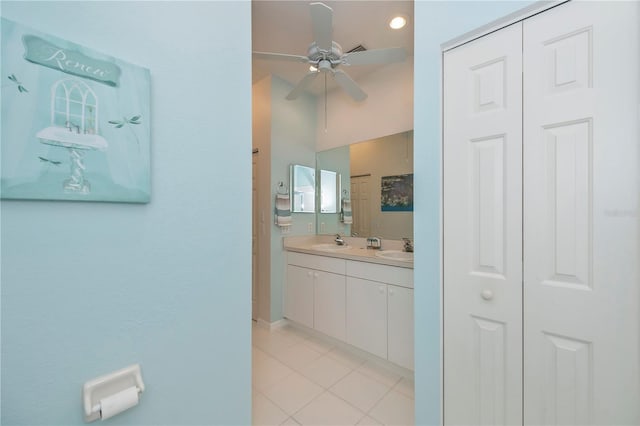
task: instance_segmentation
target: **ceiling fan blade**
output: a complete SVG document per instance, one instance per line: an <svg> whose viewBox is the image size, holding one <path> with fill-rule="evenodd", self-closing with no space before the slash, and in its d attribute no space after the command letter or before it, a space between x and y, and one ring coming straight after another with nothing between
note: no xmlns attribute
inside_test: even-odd
<svg viewBox="0 0 640 426"><path fill-rule="evenodd" d="M386 63L401 62L405 60L407 55L404 48L386 48L382 49L377 49L348 53L344 54L342 58L347 65L364 65Z"/></svg>
<svg viewBox="0 0 640 426"><path fill-rule="evenodd" d="M322 3L310 3L313 32L316 43L319 49L331 52L332 46L332 34L333 30L332 23L332 16L333 12L331 8Z"/></svg>
<svg viewBox="0 0 640 426"><path fill-rule="evenodd" d="M298 84L286 97L287 100L293 100L297 98L302 92L308 88L320 72L313 71L306 74L303 78Z"/></svg>
<svg viewBox="0 0 640 426"><path fill-rule="evenodd" d="M355 101L360 102L365 100L368 95L352 80L350 76L341 70L337 69L339 70L334 70L333 74L336 81Z"/></svg>
<svg viewBox="0 0 640 426"><path fill-rule="evenodd" d="M282 54L278 53L262 52L253 52L252 54L254 59L273 60L280 60L297 62L306 63L308 62L308 57L299 55Z"/></svg>

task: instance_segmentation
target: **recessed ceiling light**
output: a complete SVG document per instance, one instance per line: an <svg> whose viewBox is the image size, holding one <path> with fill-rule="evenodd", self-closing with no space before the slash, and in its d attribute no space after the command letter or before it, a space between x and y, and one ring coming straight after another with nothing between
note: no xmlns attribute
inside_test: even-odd
<svg viewBox="0 0 640 426"><path fill-rule="evenodd" d="M406 24L407 23L407 19L405 17L401 16L396 16L389 22L389 26L393 29L399 29L403 28Z"/></svg>

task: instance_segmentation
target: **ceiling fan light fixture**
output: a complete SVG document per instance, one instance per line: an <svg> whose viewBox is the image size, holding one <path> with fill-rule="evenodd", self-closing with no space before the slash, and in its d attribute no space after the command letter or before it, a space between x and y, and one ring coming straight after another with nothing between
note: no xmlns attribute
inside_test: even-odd
<svg viewBox="0 0 640 426"><path fill-rule="evenodd" d="M344 54L342 48L337 42L332 40L333 34L333 20L332 9L320 2L311 3L311 14L312 28L315 40L309 45L306 56L288 54L264 52L253 52L253 59L274 59L311 65L309 71L285 98L289 100L294 100L303 92L307 90L320 73L324 74L325 86L325 100L327 95L327 73L355 102L363 102L368 96L349 75L339 67L344 66L373 65L400 62L406 60L406 50L401 47L396 47L368 50L359 45ZM407 16L403 16L405 24L408 20Z"/></svg>
<svg viewBox="0 0 640 426"><path fill-rule="evenodd" d="M401 15L399 15L392 18L389 23L389 27L393 29L400 29L404 27L407 23L407 18Z"/></svg>

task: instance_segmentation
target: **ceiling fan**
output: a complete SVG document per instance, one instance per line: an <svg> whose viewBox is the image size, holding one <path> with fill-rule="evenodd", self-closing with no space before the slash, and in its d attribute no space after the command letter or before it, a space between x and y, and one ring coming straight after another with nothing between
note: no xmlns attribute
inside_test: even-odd
<svg viewBox="0 0 640 426"><path fill-rule="evenodd" d="M274 60L280 60L307 63L313 67L287 96L286 99L291 100L296 99L302 92L308 88L320 73L333 76L338 85L350 95L354 100L359 102L366 99L367 95L348 74L341 70L339 66L382 64L405 61L406 53L403 48L386 48L343 53L341 46L332 40L333 30L333 10L322 2L310 3L313 33L315 40L308 47L307 56L265 52L253 52L253 57L257 59Z"/></svg>

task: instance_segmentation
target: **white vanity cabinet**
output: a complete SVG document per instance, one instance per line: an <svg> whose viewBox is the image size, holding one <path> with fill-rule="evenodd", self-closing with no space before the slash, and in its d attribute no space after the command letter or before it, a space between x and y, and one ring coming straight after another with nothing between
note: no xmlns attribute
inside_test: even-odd
<svg viewBox="0 0 640 426"><path fill-rule="evenodd" d="M387 332L388 360L403 367L414 370L414 289L397 286L387 285L387 310L388 320Z"/></svg>
<svg viewBox="0 0 640 426"><path fill-rule="evenodd" d="M287 256L287 279L285 284L284 309L285 317L293 321L318 331L401 366L413 370L413 339L414 322L413 309L413 269L354 260L288 251Z"/></svg>
<svg viewBox="0 0 640 426"><path fill-rule="evenodd" d="M314 285L314 328L319 331L342 341L346 341L346 334L345 305L346 301L345 292L345 276L333 273L322 271L314 271L315 280Z"/></svg>
<svg viewBox="0 0 640 426"><path fill-rule="evenodd" d="M348 343L382 358L387 359L387 284L351 277L347 277L347 339Z"/></svg>
<svg viewBox="0 0 640 426"><path fill-rule="evenodd" d="M344 341L346 333L345 312L345 260L341 259L299 253L289 252L287 258L287 280L285 290L285 300L284 311L287 318L340 340Z"/></svg>
<svg viewBox="0 0 640 426"><path fill-rule="evenodd" d="M285 286L284 311L285 317L308 327L312 328L314 319L313 315L314 289L314 283L313 270L295 265L287 265L287 277Z"/></svg>
<svg viewBox="0 0 640 426"><path fill-rule="evenodd" d="M408 369L413 369L413 354L414 350L413 337L413 269L354 261L347 261L347 299L346 314L348 343Z"/></svg>

